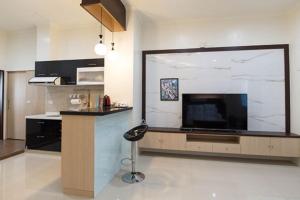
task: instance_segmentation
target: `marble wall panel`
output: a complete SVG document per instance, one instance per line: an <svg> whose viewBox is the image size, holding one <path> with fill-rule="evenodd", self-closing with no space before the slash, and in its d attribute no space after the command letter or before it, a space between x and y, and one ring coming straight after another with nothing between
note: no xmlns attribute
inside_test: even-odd
<svg viewBox="0 0 300 200"><path fill-rule="evenodd" d="M146 66L146 119L148 124L152 127L173 127L177 128L181 127L182 107L182 101L181 94L186 93L244 93L248 94L248 131L285 131L285 96L284 63L284 51L281 49L269 50L252 50L212 52L185 53L163 54L147 55ZM179 78L179 85L180 99L176 102L164 102L160 101L160 78Z"/></svg>

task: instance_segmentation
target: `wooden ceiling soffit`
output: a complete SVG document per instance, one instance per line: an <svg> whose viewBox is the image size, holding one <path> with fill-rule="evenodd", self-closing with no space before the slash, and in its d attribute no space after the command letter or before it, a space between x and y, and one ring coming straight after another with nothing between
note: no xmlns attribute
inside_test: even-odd
<svg viewBox="0 0 300 200"><path fill-rule="evenodd" d="M126 9L123 3L119 0L82 0L81 6L89 13L101 23L108 29L112 32L117 32L126 31Z"/></svg>

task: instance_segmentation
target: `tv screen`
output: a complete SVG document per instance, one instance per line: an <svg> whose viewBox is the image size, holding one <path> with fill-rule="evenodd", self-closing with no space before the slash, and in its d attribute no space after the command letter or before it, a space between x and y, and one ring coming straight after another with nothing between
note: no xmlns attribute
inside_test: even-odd
<svg viewBox="0 0 300 200"><path fill-rule="evenodd" d="M247 120L248 116L247 111L247 94L183 94L182 117L182 128L206 129L221 130L247 130Z"/></svg>

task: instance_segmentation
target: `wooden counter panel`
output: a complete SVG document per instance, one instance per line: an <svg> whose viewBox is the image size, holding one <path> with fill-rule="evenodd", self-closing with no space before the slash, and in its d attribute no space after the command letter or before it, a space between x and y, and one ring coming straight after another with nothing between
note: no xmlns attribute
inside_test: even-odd
<svg viewBox="0 0 300 200"><path fill-rule="evenodd" d="M81 191L87 191L94 192L94 137L95 121L95 117L89 116L70 116L64 115L62 122L62 182L64 188L68 188L77 189Z"/></svg>

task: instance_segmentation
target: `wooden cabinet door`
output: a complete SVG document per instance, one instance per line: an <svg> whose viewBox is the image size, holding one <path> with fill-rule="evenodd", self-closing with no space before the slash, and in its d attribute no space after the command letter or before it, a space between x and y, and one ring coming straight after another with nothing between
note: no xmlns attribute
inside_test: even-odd
<svg viewBox="0 0 300 200"><path fill-rule="evenodd" d="M241 150L240 144L234 144L218 143L214 143L213 146L213 152L216 153L223 153L236 154L240 154Z"/></svg>
<svg viewBox="0 0 300 200"><path fill-rule="evenodd" d="M290 157L299 157L300 155L300 139L292 138L271 138L270 153L271 156L275 156Z"/></svg>
<svg viewBox="0 0 300 200"><path fill-rule="evenodd" d="M161 149L162 145L162 133L152 132L147 132L142 140L139 141L139 147L142 148L159 149Z"/></svg>
<svg viewBox="0 0 300 200"><path fill-rule="evenodd" d="M185 148L185 134L166 133L152 132L147 132L144 137L139 143L139 147L142 148L156 149L173 150L184 150Z"/></svg>
<svg viewBox="0 0 300 200"><path fill-rule="evenodd" d="M242 154L251 155L269 155L270 153L270 138L268 137L241 137L241 142L240 140L241 146L241 152Z"/></svg>
<svg viewBox="0 0 300 200"><path fill-rule="evenodd" d="M188 151L205 152L213 152L213 144L208 142L195 142L191 141L193 142L186 142L186 149L184 149Z"/></svg>
<svg viewBox="0 0 300 200"><path fill-rule="evenodd" d="M161 147L162 149L171 150L185 150L185 146L186 136L185 134L167 133L161 133L161 142L162 146Z"/></svg>

